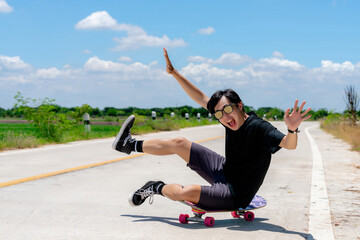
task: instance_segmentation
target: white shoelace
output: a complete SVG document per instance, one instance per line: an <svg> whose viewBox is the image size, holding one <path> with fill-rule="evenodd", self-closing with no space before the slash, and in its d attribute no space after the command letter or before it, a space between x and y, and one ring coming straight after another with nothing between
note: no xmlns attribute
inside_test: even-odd
<svg viewBox="0 0 360 240"><path fill-rule="evenodd" d="M136 139L135 138L131 138L131 137L130 133L124 140L123 145L124 147L126 145L129 140L130 140L130 143L135 141Z"/></svg>
<svg viewBox="0 0 360 240"><path fill-rule="evenodd" d="M142 188L138 193L135 194L142 196L140 197L143 199L144 199L148 197L149 197L149 203L151 204L153 203L154 195L155 194L153 190L153 186L152 186L148 188L143 190Z"/></svg>

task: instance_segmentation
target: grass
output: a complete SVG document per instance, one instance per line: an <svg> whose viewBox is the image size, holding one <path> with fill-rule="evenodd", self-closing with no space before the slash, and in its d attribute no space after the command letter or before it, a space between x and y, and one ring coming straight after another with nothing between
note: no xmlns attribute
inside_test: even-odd
<svg viewBox="0 0 360 240"><path fill-rule="evenodd" d="M360 151L360 125L358 124L357 126L353 126L347 121L340 116L329 116L321 123L321 127L322 129L338 138L339 138L347 142L351 145L353 150L358 151Z"/></svg>
<svg viewBox="0 0 360 240"><path fill-rule="evenodd" d="M107 138L116 136L124 120L120 121L118 126L104 125L91 125L91 132L86 132L83 125L79 125L67 131L65 131L57 141L41 137L37 128L33 124L13 123L0 123L0 151L14 149L32 148L48 144L63 143L83 140ZM142 116L137 116L132 130L132 134L143 134L160 131L167 131L176 130L182 128L207 125L212 124L218 124L215 120L211 122L205 118L199 121L195 119L186 120L182 119L166 119L152 120Z"/></svg>
<svg viewBox="0 0 360 240"><path fill-rule="evenodd" d="M30 124L0 124L0 150L6 149L10 149L25 148L35 147L46 144L46 140L36 137L37 133L37 129L36 129Z"/></svg>

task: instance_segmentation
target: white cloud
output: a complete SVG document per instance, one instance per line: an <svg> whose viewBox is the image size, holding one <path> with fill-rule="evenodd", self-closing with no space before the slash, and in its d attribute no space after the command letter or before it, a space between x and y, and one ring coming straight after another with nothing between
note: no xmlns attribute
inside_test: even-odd
<svg viewBox="0 0 360 240"><path fill-rule="evenodd" d="M265 59L261 59L258 63L259 66L263 66L270 67L268 66L278 67L289 68L294 70L298 70L304 67L304 66L294 61L286 60L288 59L270 58L263 58Z"/></svg>
<svg viewBox="0 0 360 240"><path fill-rule="evenodd" d="M13 11L13 8L10 6L8 4L5 0L0 0L0 12L4 13L8 13Z"/></svg>
<svg viewBox="0 0 360 240"><path fill-rule="evenodd" d="M125 66L125 64L112 62L113 61L107 61L99 59L97 56L95 56L88 59L84 66L84 69L87 71L100 72L114 72L123 70Z"/></svg>
<svg viewBox="0 0 360 240"><path fill-rule="evenodd" d="M158 65L158 61L154 61L150 62L149 66L153 67Z"/></svg>
<svg viewBox="0 0 360 240"><path fill-rule="evenodd" d="M346 61L342 63L332 63L334 62L327 60L323 60L325 61L321 61L321 68L325 71L332 71L337 72L335 71L346 72L351 72L355 70L355 66L351 63L352 62Z"/></svg>
<svg viewBox="0 0 360 240"><path fill-rule="evenodd" d="M272 57L279 58L284 58L284 55L281 53L277 51L274 51L272 55L274 56Z"/></svg>
<svg viewBox="0 0 360 240"><path fill-rule="evenodd" d="M121 56L119 59L119 61L124 62L132 62L132 58L125 56Z"/></svg>
<svg viewBox="0 0 360 240"><path fill-rule="evenodd" d="M129 49L138 49L141 47L179 47L186 46L186 43L181 39L176 39L172 40L170 39L165 35L161 38L144 34L140 35L130 35L127 37L118 38L114 38L114 41L118 43L116 47L111 50L115 51L119 51Z"/></svg>
<svg viewBox="0 0 360 240"><path fill-rule="evenodd" d="M29 70L31 69L31 65L26 63L22 60L21 60L19 56L12 57L0 55L0 70L4 69L5 70Z"/></svg>
<svg viewBox="0 0 360 240"><path fill-rule="evenodd" d="M95 56L88 59L84 66L84 70L86 75L99 74L104 74L104 81L108 81L105 79L118 79L122 81L127 81L147 79L154 80L160 79L164 79L165 73L163 69L159 70L159 69L154 68L157 63L156 61L152 62L148 65L139 62L129 63L125 63L115 62L107 60L103 60Z"/></svg>
<svg viewBox="0 0 360 240"><path fill-rule="evenodd" d="M26 79L24 75L20 74L2 74L4 75L0 76L0 85L1 83L1 82L5 82L6 84L13 83L19 83L23 84L31 82L30 80Z"/></svg>
<svg viewBox="0 0 360 240"><path fill-rule="evenodd" d="M217 59L206 58L201 56L189 56L187 60L191 62L202 62L210 64L215 64L232 66L239 65L252 61L253 60L249 57L245 55L241 55L236 53L227 52L223 54Z"/></svg>
<svg viewBox="0 0 360 240"><path fill-rule="evenodd" d="M140 27L134 25L128 24L120 24L105 11L99 11L93 13L84 19L78 22L75 26L76 29L83 30L107 30L124 31L128 32L129 35L136 35L145 34L146 32Z"/></svg>
<svg viewBox="0 0 360 240"><path fill-rule="evenodd" d="M190 79L192 79L197 82L201 82L203 81L209 83L209 85L219 85L216 83L220 83L228 80L241 81L240 77L244 76L243 73L235 71L236 70L230 69L226 69L215 67L210 64L206 63L196 64L191 63L181 69L181 71L184 75Z"/></svg>
<svg viewBox="0 0 360 240"><path fill-rule="evenodd" d="M166 74L164 64L153 61L147 64L141 62L123 61L129 58L124 56L116 61L106 60L96 56L88 58L82 67L76 69L68 65L58 68L54 67L35 69L29 64L22 61L20 57L14 57L0 56L0 88L5 92L28 91L33 94L29 96L56 98L60 105L70 99L67 103L70 107L86 103L96 106L104 107L104 102L107 98L107 106L116 106L120 97L122 106L172 106L183 104L192 104L191 100L185 94L170 75ZM245 102L251 106L258 107L267 105L285 108L296 98L307 100L310 106L315 108L320 107L343 110L342 96L344 87L349 84L356 84L360 87L358 81L360 77L360 63L323 61L318 68L308 68L298 62L276 57L257 59L247 57L246 62L241 59L245 56L234 53L225 53L216 59L207 58L202 56L189 57L190 62L184 67L178 66L180 72L207 94L210 95L217 90L230 87L238 91ZM0 101L3 107L12 106L13 98L6 99L0 93ZM231 60L238 63L232 65Z"/></svg>
<svg viewBox="0 0 360 240"><path fill-rule="evenodd" d="M75 26L76 29L83 30L102 30L125 31L127 34L127 36L120 38L114 38L114 40L117 44L117 46L111 50L118 51L130 49L138 49L142 47L176 47L187 46L183 39L176 39L172 40L166 35L160 37L149 35L141 27L134 25L122 23L118 23L118 21L110 16L106 11L99 11L93 13L84 19L78 22Z"/></svg>
<svg viewBox="0 0 360 240"><path fill-rule="evenodd" d="M67 64L63 66L63 69L71 69L72 68L70 64Z"/></svg>
<svg viewBox="0 0 360 240"><path fill-rule="evenodd" d="M75 26L76 29L86 30L103 29L115 29L117 25L118 24L116 20L111 17L106 11L99 11L93 13L84 19L78 22Z"/></svg>
<svg viewBox="0 0 360 240"><path fill-rule="evenodd" d="M198 32L199 34L208 35L215 33L215 29L214 28L210 26L210 27L199 29Z"/></svg>
<svg viewBox="0 0 360 240"><path fill-rule="evenodd" d="M190 62L206 62L208 59L204 57L200 56L191 56L186 59Z"/></svg>
<svg viewBox="0 0 360 240"><path fill-rule="evenodd" d="M54 79L58 77L64 73L60 70L54 67L53 68L43 69L41 69L37 70L35 74L36 78L43 79Z"/></svg>
<svg viewBox="0 0 360 240"><path fill-rule="evenodd" d="M90 50L86 49L83 51L83 53L88 54L92 53L91 52Z"/></svg>
<svg viewBox="0 0 360 240"><path fill-rule="evenodd" d="M243 56L236 53L233 53L227 52L223 54L222 55L221 57L214 61L210 61L211 63L216 64L233 65L241 65L252 60L247 56Z"/></svg>

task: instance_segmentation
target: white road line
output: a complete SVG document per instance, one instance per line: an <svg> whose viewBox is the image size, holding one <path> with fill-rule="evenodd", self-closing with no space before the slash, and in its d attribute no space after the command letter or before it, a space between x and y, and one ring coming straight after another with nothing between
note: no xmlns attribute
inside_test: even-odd
<svg viewBox="0 0 360 240"><path fill-rule="evenodd" d="M18 154L25 153L30 153L34 152L50 150L57 149L66 148L71 147L84 145L91 144L96 144L104 142L110 142L114 140L109 138L107 139L101 139L89 140L79 141L62 144L50 145L46 146L42 146L38 148L25 149L15 150L9 150L4 152L0 152L0 157L2 156Z"/></svg>
<svg viewBox="0 0 360 240"><path fill-rule="evenodd" d="M313 157L312 181L311 184L310 210L309 223L309 231L312 235L314 239L319 240L334 240L334 236L333 229L331 222L331 217L328 197L325 179L324 173L323 162L319 149L315 141L309 132L309 129L315 127L307 127L305 131L310 143Z"/></svg>

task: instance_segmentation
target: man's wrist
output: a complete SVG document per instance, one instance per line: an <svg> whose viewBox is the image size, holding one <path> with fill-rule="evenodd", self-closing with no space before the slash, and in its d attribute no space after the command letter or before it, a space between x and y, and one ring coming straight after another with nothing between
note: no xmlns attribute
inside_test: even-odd
<svg viewBox="0 0 360 240"><path fill-rule="evenodd" d="M288 127L288 132L293 134L301 132L300 131L300 129L299 131L297 127L296 130L290 130Z"/></svg>

